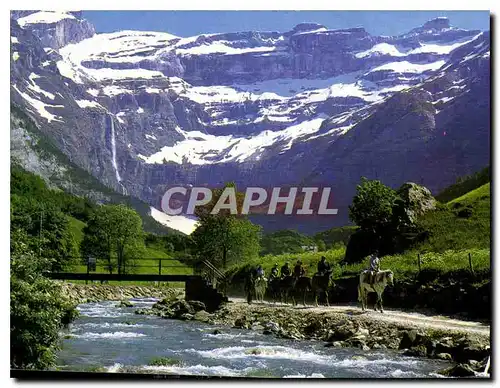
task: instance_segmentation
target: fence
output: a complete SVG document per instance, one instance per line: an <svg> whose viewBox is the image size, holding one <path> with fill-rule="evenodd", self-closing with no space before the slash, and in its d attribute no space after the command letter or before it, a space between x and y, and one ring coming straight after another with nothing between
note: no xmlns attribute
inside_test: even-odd
<svg viewBox="0 0 500 388"><path fill-rule="evenodd" d="M127 259L119 268L115 259L110 262L106 259L94 258L74 257L70 259L74 263L82 263L71 265L71 271L75 273L92 273L90 272L101 273L142 274L178 274L193 275L193 269L190 265L182 264L177 258L152 258L144 257Z"/></svg>

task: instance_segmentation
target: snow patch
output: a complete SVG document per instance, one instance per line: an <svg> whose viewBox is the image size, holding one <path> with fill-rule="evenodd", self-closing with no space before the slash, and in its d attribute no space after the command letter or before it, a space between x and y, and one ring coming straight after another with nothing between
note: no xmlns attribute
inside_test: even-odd
<svg viewBox="0 0 500 388"><path fill-rule="evenodd" d="M87 89L87 93L91 94L92 96L97 97L99 94L99 90L97 89Z"/></svg>
<svg viewBox="0 0 500 388"><path fill-rule="evenodd" d="M75 100L78 105L82 108L103 108L104 110L103 106L98 103L94 101L86 100Z"/></svg>
<svg viewBox="0 0 500 388"><path fill-rule="evenodd" d="M51 24L56 23L64 19L77 19L72 15L64 12L48 11L40 11L18 19L17 21L20 26L23 27L28 24L35 24L40 23Z"/></svg>
<svg viewBox="0 0 500 388"><path fill-rule="evenodd" d="M389 70L400 73L421 73L427 71L433 71L437 70L443 66L446 61L442 60L426 64L417 64L406 61L386 63L386 64L373 68L370 72Z"/></svg>
<svg viewBox="0 0 500 388"><path fill-rule="evenodd" d="M279 131L266 130L252 137L236 137L232 135L222 136L211 135L198 131L184 131L177 126L176 131L184 136L184 140L178 142L172 146L165 146L158 152L153 154L148 157L140 155L141 159L150 164L163 164L165 160L179 164L188 163L197 165L232 162L243 162L253 157L258 158L266 149L278 142L283 143L280 152L287 151L298 138L317 132L326 116L320 115L314 119L302 122Z"/></svg>
<svg viewBox="0 0 500 388"><path fill-rule="evenodd" d="M153 207L150 207L151 215L156 221L170 228L180 231L185 234L189 235L196 229L198 220L181 215L172 216L165 213Z"/></svg>
<svg viewBox="0 0 500 388"><path fill-rule="evenodd" d="M63 122L60 116L54 115L46 110L46 106L47 107L63 108L63 105L52 105L46 104L38 100L31 97L26 93L20 91L16 85L13 85L13 88L32 106L34 107L39 114L41 116L48 120L48 122L55 121Z"/></svg>

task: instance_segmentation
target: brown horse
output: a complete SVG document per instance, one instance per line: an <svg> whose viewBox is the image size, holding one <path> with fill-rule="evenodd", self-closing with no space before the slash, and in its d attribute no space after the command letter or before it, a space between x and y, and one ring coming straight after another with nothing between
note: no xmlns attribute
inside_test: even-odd
<svg viewBox="0 0 500 388"><path fill-rule="evenodd" d="M295 304L295 299L293 293L296 281L296 278L291 276L285 276L280 280L279 287L282 302L287 303L288 303L288 297L291 296L292 298L293 304Z"/></svg>
<svg viewBox="0 0 500 388"><path fill-rule="evenodd" d="M300 276L296 281L294 289L294 294L298 295L302 294L303 298L303 305L306 306L305 300L306 298L306 293L312 289L312 281L310 277L304 276ZM295 297L294 300L294 304L296 304L295 301Z"/></svg>
<svg viewBox="0 0 500 388"><path fill-rule="evenodd" d="M312 279L312 289L316 306L318 306L318 296L322 293L324 293L326 301L326 305L329 306L329 298L328 291L330 284L330 279L332 271L331 269L323 274L316 273Z"/></svg>

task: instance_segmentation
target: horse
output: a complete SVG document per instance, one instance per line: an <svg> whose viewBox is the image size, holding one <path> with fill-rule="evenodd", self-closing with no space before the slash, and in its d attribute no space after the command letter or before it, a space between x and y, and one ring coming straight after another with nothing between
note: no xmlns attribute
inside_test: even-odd
<svg viewBox="0 0 500 388"><path fill-rule="evenodd" d="M372 286L369 281L370 270L366 270L361 272L359 277L358 294L358 301L360 301L362 306L362 310L365 311L367 304L367 296L369 292L373 292L377 293L377 300L374 306L374 310L377 311L377 304L379 305L381 314L384 312L382 304L382 294L386 286L394 284L394 276L392 271L388 270L380 271L375 274L375 279Z"/></svg>
<svg viewBox="0 0 500 388"><path fill-rule="evenodd" d="M247 303L251 305L253 298L255 291L255 280L251 274L248 274L245 280L245 283L244 288L247 298Z"/></svg>
<svg viewBox="0 0 500 388"><path fill-rule="evenodd" d="M258 301L262 302L264 301L264 297L267 287L267 279L264 277L259 277L254 281L255 299Z"/></svg>
<svg viewBox="0 0 500 388"><path fill-rule="evenodd" d="M288 275L280 279L279 288L279 289L281 293L281 298L284 303L288 303L288 296L292 296L293 303L295 304L295 300L294 298L293 291L295 286L296 278Z"/></svg>
<svg viewBox="0 0 500 388"><path fill-rule="evenodd" d="M280 278L278 277L273 277L269 280L268 285L268 291L272 298L275 304L277 300L281 300L280 282Z"/></svg>
<svg viewBox="0 0 500 388"><path fill-rule="evenodd" d="M330 279L332 271L331 268L322 274L317 273L313 276L312 280L312 284L311 284L315 302L315 306L318 306L318 297L321 293L325 293L326 303L329 307L329 300L328 289L330 285Z"/></svg>
<svg viewBox="0 0 500 388"><path fill-rule="evenodd" d="M312 281L310 277L304 276L300 276L302 277L297 278L294 289L294 293L298 294L299 296L302 292L303 300L303 305L306 306L306 301L305 303L306 295L307 291L308 291L312 289ZM296 304L295 299L294 300L294 304Z"/></svg>

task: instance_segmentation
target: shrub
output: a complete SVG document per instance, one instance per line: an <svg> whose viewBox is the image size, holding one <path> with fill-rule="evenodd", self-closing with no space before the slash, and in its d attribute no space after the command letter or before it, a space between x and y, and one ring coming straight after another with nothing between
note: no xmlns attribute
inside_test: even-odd
<svg viewBox="0 0 500 388"><path fill-rule="evenodd" d="M42 271L50 266L50 260L37 257L29 248L27 235L21 231L14 231L11 235L11 277L10 332L11 352L10 363L12 368L37 369L46 369L54 365L59 343L59 330L76 317L77 311L63 294L59 284L42 276Z"/></svg>

